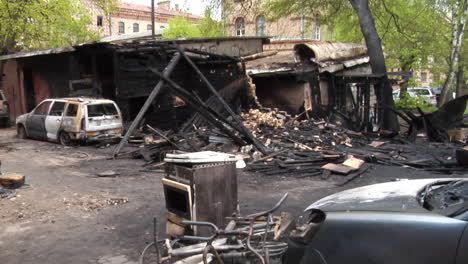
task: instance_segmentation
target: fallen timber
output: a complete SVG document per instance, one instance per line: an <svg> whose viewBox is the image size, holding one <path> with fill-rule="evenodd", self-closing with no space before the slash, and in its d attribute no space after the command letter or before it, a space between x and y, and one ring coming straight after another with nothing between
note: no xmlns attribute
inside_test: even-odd
<svg viewBox="0 0 468 264"><path fill-rule="evenodd" d="M247 158L247 170L264 176L305 177L319 177L325 181L334 175L340 175L337 185L343 185L371 171L373 164L411 168L415 170L424 170L448 174L455 173L462 173L467 170L456 163L455 156L455 150L458 144L429 142L426 138L418 138L417 142L413 142L404 137L398 136L391 138L380 137L377 133L365 133L352 131L331 123L324 119L314 120L291 121L275 111L257 110L250 110L250 112L241 114L245 125L262 143L274 152L264 155L250 145L239 147L231 139L215 128L202 127L190 132L179 134L171 131L167 137L177 145L179 150L187 152L209 150L227 152L242 155ZM148 162L147 168L159 169L165 153L177 150L167 141L154 133L153 137L160 138L146 145L134 153L135 157L143 156ZM359 165L357 169L351 169L346 173L337 174L333 171L329 174L325 174L325 165L329 164L342 165L351 157L361 160L364 165Z"/></svg>
<svg viewBox="0 0 468 264"><path fill-rule="evenodd" d="M407 137L384 131L377 133L369 133L350 130L334 120L333 115L347 118L344 114L332 109L328 109L328 116L320 118L312 118L305 112L295 117L291 117L276 110L266 109L253 109L237 114L197 67L196 63L181 49L175 48L175 54L186 60L187 67L194 70L211 95L208 100L202 100L195 91L187 90L170 78L168 74L149 67L151 71L170 92L180 98L195 111L192 119L178 131L159 131L147 125L148 132L140 138L129 140L132 133L128 133L121 144L129 142L145 142L139 149L121 154L144 158L147 162L146 170L159 170L165 154L175 151L194 152L209 150L226 152L242 155L248 163L247 170L266 176L319 177L325 180L334 174L342 175L341 185L372 170L372 164L404 167L450 174L464 172L464 168L457 164L454 156L456 147L467 143L450 144L446 142L445 128L457 126L463 118L463 112L468 96L458 98L431 115L422 113L418 116L410 112L398 113L410 126ZM362 160L358 168L348 168L346 162L351 158ZM142 120L136 120L131 124L136 128ZM428 138L418 136L422 131ZM438 144L431 141L443 141ZM152 140L142 140L148 138Z"/></svg>

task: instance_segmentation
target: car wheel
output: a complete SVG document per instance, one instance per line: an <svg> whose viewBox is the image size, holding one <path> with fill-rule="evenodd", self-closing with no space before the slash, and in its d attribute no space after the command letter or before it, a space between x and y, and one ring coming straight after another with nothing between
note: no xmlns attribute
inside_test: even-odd
<svg viewBox="0 0 468 264"><path fill-rule="evenodd" d="M24 126L20 125L19 125L17 129L17 138L21 139L25 139L27 138L27 134Z"/></svg>
<svg viewBox="0 0 468 264"><path fill-rule="evenodd" d="M69 134L65 132L61 132L59 135L59 140L60 144L62 144L64 146L70 146L72 142L72 141Z"/></svg>

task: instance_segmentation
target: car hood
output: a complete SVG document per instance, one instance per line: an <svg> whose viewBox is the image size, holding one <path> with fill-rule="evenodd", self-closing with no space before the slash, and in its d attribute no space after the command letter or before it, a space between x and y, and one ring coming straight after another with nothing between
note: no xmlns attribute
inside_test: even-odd
<svg viewBox="0 0 468 264"><path fill-rule="evenodd" d="M415 213L422 212L428 212L420 204L417 199L419 193L429 185L461 179L421 179L419 180L410 180L391 182L371 185L348 190L331 195L321 199L310 205L305 211L313 209L319 209L326 212L329 211L378 211L401 212L411 212Z"/></svg>

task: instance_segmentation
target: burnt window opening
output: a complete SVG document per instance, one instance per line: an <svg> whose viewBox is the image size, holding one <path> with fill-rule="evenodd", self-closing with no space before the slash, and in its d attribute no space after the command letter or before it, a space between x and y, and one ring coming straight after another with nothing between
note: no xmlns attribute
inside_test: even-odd
<svg viewBox="0 0 468 264"><path fill-rule="evenodd" d="M53 104L49 115L54 116L62 116L64 111L65 106L65 102L54 102L54 104Z"/></svg>
<svg viewBox="0 0 468 264"><path fill-rule="evenodd" d="M267 32L265 16L261 15L262 16L257 17L256 22L256 35L259 36L265 36L267 35L266 31Z"/></svg>
<svg viewBox="0 0 468 264"><path fill-rule="evenodd" d="M235 21L236 31L236 36L244 36L245 34L245 22L244 18L237 18L236 23Z"/></svg>
<svg viewBox="0 0 468 264"><path fill-rule="evenodd" d="M316 58L316 55L312 49L303 44L299 44L294 47L296 57L301 61L303 62L305 61L309 61L312 59Z"/></svg>
<svg viewBox="0 0 468 264"><path fill-rule="evenodd" d="M115 104L107 103L105 104L101 104L87 105L88 117L97 117L101 116L118 115L118 112L114 105Z"/></svg>
<svg viewBox="0 0 468 264"><path fill-rule="evenodd" d="M147 31L151 31L152 29L152 25L151 24L147 24Z"/></svg>
<svg viewBox="0 0 468 264"><path fill-rule="evenodd" d="M101 16L97 16L97 25L98 27L102 27L103 25L103 17Z"/></svg>
<svg viewBox="0 0 468 264"><path fill-rule="evenodd" d="M134 23L133 26L133 32L139 32L139 24L138 23Z"/></svg>
<svg viewBox="0 0 468 264"><path fill-rule="evenodd" d="M117 31L121 34L124 34L125 32L125 23L123 22L119 22L118 25L119 26L118 29L120 31Z"/></svg>
<svg viewBox="0 0 468 264"><path fill-rule="evenodd" d="M69 116L74 117L77 115L78 109L78 104L69 104L67 109L66 114L65 116Z"/></svg>

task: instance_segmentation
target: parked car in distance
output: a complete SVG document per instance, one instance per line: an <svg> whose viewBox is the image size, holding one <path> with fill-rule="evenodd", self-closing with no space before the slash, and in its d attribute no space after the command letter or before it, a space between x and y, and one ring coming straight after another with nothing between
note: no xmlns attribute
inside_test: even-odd
<svg viewBox="0 0 468 264"><path fill-rule="evenodd" d="M436 95L432 90L432 89L424 87L409 87L407 90L409 96L414 97L420 97L424 98L427 103L433 106L437 105L437 100ZM400 89L396 89L398 90L393 91L392 96L395 101L400 99Z"/></svg>
<svg viewBox="0 0 468 264"><path fill-rule="evenodd" d="M373 263L386 264L437 264L444 263L463 264L468 263L468 179L424 179L401 181L371 185L345 191L326 197L310 205L306 210L309 217L302 228L289 236L288 249L284 257L284 264L298 263L303 264L327 264L350 263L369 264Z"/></svg>
<svg viewBox="0 0 468 264"><path fill-rule="evenodd" d="M9 126L10 121L9 114L10 114L9 109L9 105L4 94L2 90L0 90L0 127L5 127Z"/></svg>
<svg viewBox="0 0 468 264"><path fill-rule="evenodd" d="M121 137L123 128L121 112L113 100L84 98L63 98L61 99L47 99L42 102L29 113L19 116L16 120L17 134L18 138L24 138L28 137L41 140L45 140L59 142L64 145L68 145L73 142L82 141L90 142L94 141L111 140Z"/></svg>

